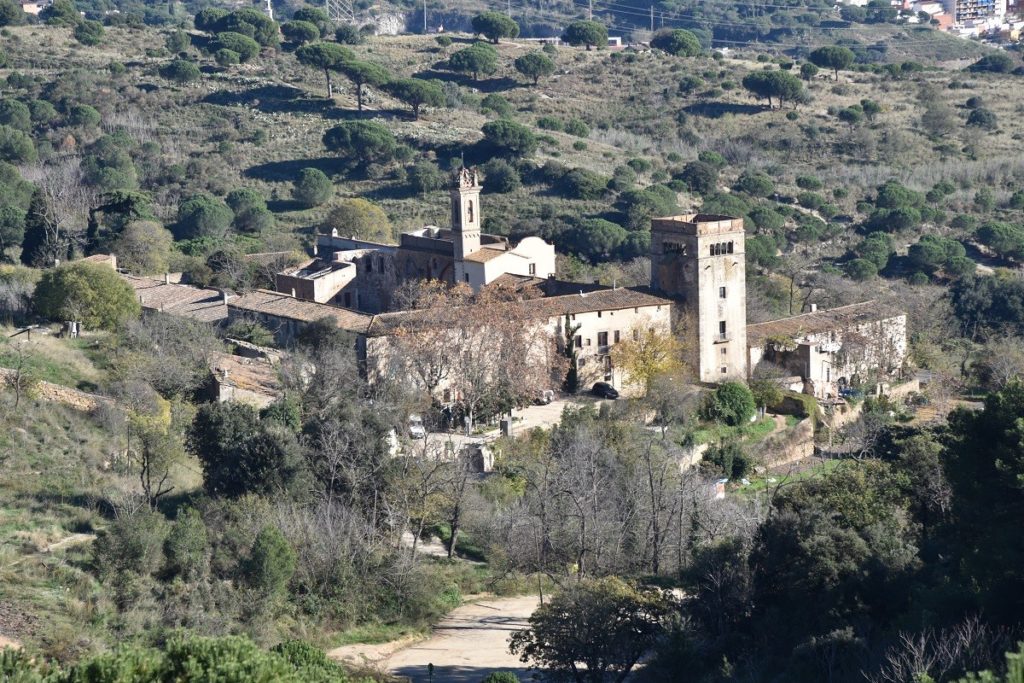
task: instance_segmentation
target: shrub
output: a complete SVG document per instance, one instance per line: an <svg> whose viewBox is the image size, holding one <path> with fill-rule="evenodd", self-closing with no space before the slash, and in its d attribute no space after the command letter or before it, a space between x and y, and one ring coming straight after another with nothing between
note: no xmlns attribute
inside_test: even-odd
<svg viewBox="0 0 1024 683"><path fill-rule="evenodd" d="M325 228L329 231L336 228L342 234L373 240L390 239L392 235L392 226L386 213L378 206L363 198L351 198L342 201L330 211L325 221Z"/></svg>
<svg viewBox="0 0 1024 683"><path fill-rule="evenodd" d="M450 68L455 71L471 74L474 80L478 79L480 75L489 75L494 73L498 66L498 53L492 46L485 43L476 43L471 46L455 52L448 60Z"/></svg>
<svg viewBox="0 0 1024 683"><path fill-rule="evenodd" d="M978 72L1008 73L1014 70L1015 62L1008 54L1002 52L998 52L992 54L986 55L969 67L969 71Z"/></svg>
<svg viewBox="0 0 1024 683"><path fill-rule="evenodd" d="M872 262L866 259L860 258L849 261L846 265L846 272L853 280L863 281L872 279L878 275L878 267Z"/></svg>
<svg viewBox="0 0 1024 683"><path fill-rule="evenodd" d="M349 24L344 24L335 29L334 35L336 43L351 45L358 45L365 42L365 35L356 27Z"/></svg>
<svg viewBox="0 0 1024 683"><path fill-rule="evenodd" d="M542 116L537 119L536 123L537 127L544 130L563 131L563 124L561 120L552 116Z"/></svg>
<svg viewBox="0 0 1024 683"><path fill-rule="evenodd" d="M573 118L565 123L564 131L568 134L578 137L588 137L590 133L590 129L585 122L577 118Z"/></svg>
<svg viewBox="0 0 1024 683"><path fill-rule="evenodd" d="M756 407L753 394L747 386L740 382L731 381L720 384L708 397L704 405L704 413L707 418L724 423L731 426L735 426L747 423L755 413Z"/></svg>
<svg viewBox="0 0 1024 683"><path fill-rule="evenodd" d="M520 683L520 680L516 674L506 671L500 671L490 673L482 679L481 683Z"/></svg>
<svg viewBox="0 0 1024 683"><path fill-rule="evenodd" d="M503 159L492 159L483 166L484 184L485 192L506 193L515 191L522 185L517 169Z"/></svg>
<svg viewBox="0 0 1024 683"><path fill-rule="evenodd" d="M104 30L103 26L100 22L91 20L86 20L79 23L75 28L73 34L76 40L82 44L88 46L94 46L99 44L102 40L104 36Z"/></svg>
<svg viewBox="0 0 1024 683"><path fill-rule="evenodd" d="M293 20L282 23L280 28L282 33L287 40L293 44L300 45L315 41L320 38L320 30L314 23L301 20Z"/></svg>
<svg viewBox="0 0 1024 683"><path fill-rule="evenodd" d="M986 130L993 130L997 127L998 123L996 114L987 108L979 108L972 110L967 120L967 125L982 128Z"/></svg>
<svg viewBox="0 0 1024 683"><path fill-rule="evenodd" d="M411 189L415 192L423 194L429 193L440 189L444 183L444 176L437 164L425 159L422 159L407 168L407 178Z"/></svg>
<svg viewBox="0 0 1024 683"><path fill-rule="evenodd" d="M657 31L650 41L651 47L662 50L672 55L686 57L697 56L701 51L701 46L696 36L691 32L683 29Z"/></svg>
<svg viewBox="0 0 1024 683"><path fill-rule="evenodd" d="M479 108L481 112L491 111L501 117L510 117L513 113L513 108L506 98L499 94L491 93L486 96L481 100Z"/></svg>
<svg viewBox="0 0 1024 683"><path fill-rule="evenodd" d="M0 160L12 163L31 163L37 160L37 153L31 137L26 132L4 125L0 125Z"/></svg>
<svg viewBox="0 0 1024 683"><path fill-rule="evenodd" d="M23 131L30 131L32 126L33 117L29 107L21 101L5 98L0 101L0 125L5 125Z"/></svg>
<svg viewBox="0 0 1024 683"><path fill-rule="evenodd" d="M221 49L227 49L237 53L241 62L244 63L258 56L260 52L260 46L258 42L249 36L234 32L223 32L218 34L212 44L214 51Z"/></svg>
<svg viewBox="0 0 1024 683"><path fill-rule="evenodd" d="M208 194L201 193L190 196L179 205L177 225L177 231L179 239L192 239L204 237L221 238L227 235L235 215L224 202Z"/></svg>
<svg viewBox="0 0 1024 683"><path fill-rule="evenodd" d="M754 173L745 171L738 179L735 189L755 197L765 197L774 192L774 184L771 178L765 174L760 172Z"/></svg>
<svg viewBox="0 0 1024 683"><path fill-rule="evenodd" d="M712 165L702 161L688 162L680 174L678 178L685 182L690 191L702 195L709 195L717 190L718 170Z"/></svg>
<svg viewBox="0 0 1024 683"><path fill-rule="evenodd" d="M130 319L139 316L140 305L131 286L110 268L90 263L78 262L63 265L45 272L39 280L33 297L35 311L42 317L56 321L81 321L87 328L114 330Z"/></svg>
<svg viewBox="0 0 1024 683"><path fill-rule="evenodd" d="M69 109L68 119L68 123L73 126L87 128L92 128L98 126L101 120L101 116L97 110L91 106L87 105L74 105Z"/></svg>
<svg viewBox="0 0 1024 683"><path fill-rule="evenodd" d="M330 129L324 134L323 141L326 148L357 164L385 163L393 159L397 151L398 144L391 132L382 124L372 121L355 120L357 121L346 121Z"/></svg>
<svg viewBox="0 0 1024 683"><path fill-rule="evenodd" d="M296 568L296 553L276 526L267 526L262 529L257 537L249 556L243 564L242 569L243 580L265 596L274 596L283 593Z"/></svg>
<svg viewBox="0 0 1024 683"><path fill-rule="evenodd" d="M515 157L530 157L536 149L537 143L535 135L526 127L512 121L500 120L487 123L481 128L486 142L499 154Z"/></svg>
<svg viewBox="0 0 1024 683"><path fill-rule="evenodd" d="M568 44L575 46L585 45L588 50L594 47L605 47L608 42L608 32L606 27L601 23L594 21L576 21L569 24L564 33L563 38Z"/></svg>
<svg viewBox="0 0 1024 683"><path fill-rule="evenodd" d="M160 75L169 80L182 84L198 80L201 76L201 72L196 64L188 60L182 59L176 59L160 68Z"/></svg>
<svg viewBox="0 0 1024 683"><path fill-rule="evenodd" d="M236 52L226 48L222 48L215 51L214 58L217 64L222 67L227 67L239 64L241 61L241 56Z"/></svg>

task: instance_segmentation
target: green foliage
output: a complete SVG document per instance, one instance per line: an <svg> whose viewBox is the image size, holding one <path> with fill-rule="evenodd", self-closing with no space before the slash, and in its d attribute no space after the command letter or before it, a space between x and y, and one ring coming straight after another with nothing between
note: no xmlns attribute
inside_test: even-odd
<svg viewBox="0 0 1024 683"><path fill-rule="evenodd" d="M300 172L294 184L292 192L293 198L306 208L310 208L321 205L328 201L334 194L334 186L330 179L321 170L314 168L304 168Z"/></svg>
<svg viewBox="0 0 1024 683"><path fill-rule="evenodd" d="M234 214L233 227L240 232L258 233L273 227L275 221L273 215L269 212L265 199L261 193L251 188L239 188L227 194L225 201Z"/></svg>
<svg viewBox="0 0 1024 683"><path fill-rule="evenodd" d="M773 193L775 189L774 182L766 173L745 171L740 176L734 188L735 189L755 197L765 197Z"/></svg>
<svg viewBox="0 0 1024 683"><path fill-rule="evenodd" d="M85 20L76 25L73 34L76 40L80 43L87 46L95 46L102 42L104 35L104 30L103 25L99 21Z"/></svg>
<svg viewBox="0 0 1024 683"><path fill-rule="evenodd" d="M998 127L998 119L995 113L989 109L983 107L979 107L971 111L967 120L967 125L980 128L991 131Z"/></svg>
<svg viewBox="0 0 1024 683"><path fill-rule="evenodd" d="M575 199L592 200L600 198L607 188L608 183L607 179L591 171L580 168L575 168L566 173L561 177L559 185L565 196Z"/></svg>
<svg viewBox="0 0 1024 683"><path fill-rule="evenodd" d="M26 19L26 13L22 10L22 6L14 0L4 0L0 5L0 26L6 26L19 25L24 23Z"/></svg>
<svg viewBox="0 0 1024 683"><path fill-rule="evenodd" d="M63 26L72 27L78 24L81 18L77 9L71 0L55 0L41 10L39 17L47 24L53 26Z"/></svg>
<svg viewBox="0 0 1024 683"><path fill-rule="evenodd" d="M214 52L225 48L238 54L240 62L245 63L258 56L260 52L260 45L253 38L240 33L234 32L226 31L217 34L215 39L210 46Z"/></svg>
<svg viewBox="0 0 1024 683"><path fill-rule="evenodd" d="M323 137L324 144L328 151L334 152L354 165L365 165L373 163L385 163L393 160L398 147L398 143L388 128L374 121L347 121L327 130Z"/></svg>
<svg viewBox="0 0 1024 683"><path fill-rule="evenodd" d="M521 181L518 170L514 166L502 159L491 159L482 168L484 179L483 184L485 192L506 193L513 192L521 187Z"/></svg>
<svg viewBox="0 0 1024 683"><path fill-rule="evenodd" d="M172 61L160 68L160 75L164 78L182 84L192 82L200 79L201 73L197 65L192 61L178 58Z"/></svg>
<svg viewBox="0 0 1024 683"><path fill-rule="evenodd" d="M576 225L561 236L559 245L594 262L605 260L609 259L625 242L629 233L619 225L600 218L592 218L579 221Z"/></svg>
<svg viewBox="0 0 1024 683"><path fill-rule="evenodd" d="M475 16L471 21L474 33L482 35L492 42L496 44L503 38L513 39L518 37L520 30L519 25L512 19L504 13L493 11L488 11Z"/></svg>
<svg viewBox="0 0 1024 683"><path fill-rule="evenodd" d="M140 314L140 307L131 286L109 267L90 263L78 262L63 265L45 272L38 283L33 299L36 312L42 317L55 321L81 321L87 328L113 330Z"/></svg>
<svg viewBox="0 0 1024 683"><path fill-rule="evenodd" d="M540 79L550 76L555 71L555 63L546 55L542 52L538 51L534 51L521 56L515 59L514 66L517 72L532 80L534 85L538 84Z"/></svg>
<svg viewBox="0 0 1024 683"><path fill-rule="evenodd" d="M265 596L270 597L281 595L285 590L296 568L296 553L276 526L267 526L262 529L258 535L248 557L241 568L244 581L250 586Z"/></svg>
<svg viewBox="0 0 1024 683"><path fill-rule="evenodd" d="M23 131L4 125L0 125L0 161L22 164L32 163L37 160L36 149L31 137Z"/></svg>
<svg viewBox="0 0 1024 683"><path fill-rule="evenodd" d="M85 128L93 128L98 126L101 120L101 116L95 108L89 105L74 105L69 109L68 119L68 123L73 126Z"/></svg>
<svg viewBox="0 0 1024 683"><path fill-rule="evenodd" d="M0 124L26 132L31 130L32 122L32 116L29 107L21 101L5 98L0 101Z"/></svg>
<svg viewBox="0 0 1024 683"><path fill-rule="evenodd" d="M214 54L214 58L217 64L222 67L227 67L239 64L241 61L241 56L236 52L232 50L224 48L220 48Z"/></svg>
<svg viewBox="0 0 1024 683"><path fill-rule="evenodd" d="M445 177L440 168L433 162L425 159L421 159L405 169L411 190L424 195L441 189L445 181ZM485 169L485 186L488 182L487 175Z"/></svg>
<svg viewBox="0 0 1024 683"><path fill-rule="evenodd" d="M755 413L756 407L754 396L750 389L744 383L732 381L720 384L707 398L703 406L704 415L709 419L721 422L731 426L746 424Z"/></svg>
<svg viewBox="0 0 1024 683"><path fill-rule="evenodd" d="M781 107L788 101L798 101L803 95L803 85L799 78L785 71L776 70L772 71L757 71L747 74L742 81L743 87L757 97L767 99L770 107L772 106L772 98L776 99Z"/></svg>
<svg viewBox="0 0 1024 683"><path fill-rule="evenodd" d="M717 184L719 172L715 166L704 161L688 162L680 174L679 179L683 181L691 192L704 196L714 193L717 189Z"/></svg>
<svg viewBox="0 0 1024 683"><path fill-rule="evenodd" d="M121 574L133 574L143 576L154 575L160 568L164 559L163 550L169 527L165 518L159 512L144 510L133 515L120 517L98 535L93 548L93 553L100 575L109 578L113 578Z"/></svg>
<svg viewBox="0 0 1024 683"><path fill-rule="evenodd" d="M589 137L590 129L585 122L577 118L567 120L564 126L564 130L567 134L583 138Z"/></svg>
<svg viewBox="0 0 1024 683"><path fill-rule="evenodd" d="M855 258L848 262L845 267L848 276L857 281L866 281L875 278L878 274L878 266L873 262L863 258Z"/></svg>
<svg viewBox="0 0 1024 683"><path fill-rule="evenodd" d="M492 74L496 72L498 65L498 54L496 48L486 43L478 42L452 54L448 61L450 69L458 72L472 74L473 80L478 80L479 76Z"/></svg>
<svg viewBox="0 0 1024 683"><path fill-rule="evenodd" d="M983 225L977 230L977 238L983 244L989 247L1003 257L1018 260L1024 260L1024 227L1017 225L1000 222L991 222Z"/></svg>
<svg viewBox="0 0 1024 683"><path fill-rule="evenodd" d="M493 149L496 154L513 157L530 157L536 149L537 143L536 136L526 127L513 121L503 120L498 120L484 124L482 131L484 135L485 142Z"/></svg>
<svg viewBox="0 0 1024 683"><path fill-rule="evenodd" d="M334 35L335 41L341 44L354 45L358 45L365 42L365 36L357 27L347 24L343 24L336 29Z"/></svg>
<svg viewBox="0 0 1024 683"><path fill-rule="evenodd" d="M511 672L505 671L499 671L497 672L491 672L481 680L481 683L519 683L519 679L517 675Z"/></svg>
<svg viewBox="0 0 1024 683"><path fill-rule="evenodd" d="M651 218L674 215L679 212L676 193L664 185L653 185L641 190L632 190L622 193L621 200L626 218L625 225L631 230L640 230L649 228Z"/></svg>
<svg viewBox="0 0 1024 683"><path fill-rule="evenodd" d="M660 591L636 589L615 577L601 579L586 579L557 594L533 613L528 629L515 631L510 638L510 650L535 666L562 678L569 678L580 662L585 664L588 675L595 680L605 680L607 676L623 680L639 659L663 635L672 600Z"/></svg>
<svg viewBox="0 0 1024 683"><path fill-rule="evenodd" d="M606 26L596 21L585 21L581 20L570 23L561 38L569 44L575 46L585 45L589 51L593 47L605 47L608 42L608 32Z"/></svg>
<svg viewBox="0 0 1024 683"><path fill-rule="evenodd" d="M806 81L813 80L818 75L819 71L818 66L812 63L806 62L801 64L800 71L801 78Z"/></svg>
<svg viewBox="0 0 1024 683"><path fill-rule="evenodd" d="M1016 64L1010 55L1004 52L996 52L985 55L969 67L969 71L976 72L1009 73L1014 70Z"/></svg>
<svg viewBox="0 0 1024 683"><path fill-rule="evenodd" d="M701 468L705 471L713 470L715 476L724 476L734 481L744 478L749 472L751 465L750 461L738 439L730 439L710 446L703 457L704 466Z"/></svg>
<svg viewBox="0 0 1024 683"><path fill-rule="evenodd" d="M364 86L369 85L375 87L385 86L391 79L390 74L382 67L372 62L352 61L342 61L337 68L343 74L356 85L357 101L358 108L361 112L363 105ZM407 92L408 86L395 86L399 89L396 98L409 102L401 94L415 94L415 87ZM403 79L402 83L406 80L417 80L415 79Z"/></svg>
<svg viewBox="0 0 1024 683"><path fill-rule="evenodd" d="M179 205L177 219L176 232L179 239L214 238L222 238L227 235L234 219L234 215L230 208L221 200L205 193L198 193L187 198Z"/></svg>
<svg viewBox="0 0 1024 683"><path fill-rule="evenodd" d="M281 31L287 41L297 45L301 45L318 40L321 36L320 31L316 24L307 21L297 20L292 20L281 24Z"/></svg>
<svg viewBox="0 0 1024 683"><path fill-rule="evenodd" d="M333 93L331 79L331 71L337 71L345 62L354 61L354 55L351 50L335 43L319 42L301 46L296 50L295 55L299 62L305 65L322 70L325 76L327 88L327 96L331 97Z"/></svg>
<svg viewBox="0 0 1024 683"><path fill-rule="evenodd" d="M198 510L187 506L178 512L177 518L166 537L163 547L166 571L170 577L179 577L186 581L193 581L199 578L205 573L208 542L206 526Z"/></svg>
<svg viewBox="0 0 1024 683"><path fill-rule="evenodd" d="M391 224L387 215L382 208L363 198L344 199L336 206L332 208L325 221L324 227L328 230L337 229L340 234L352 235L363 239L376 240L388 240L392 238Z"/></svg>
<svg viewBox="0 0 1024 683"><path fill-rule="evenodd" d="M947 268L958 263L959 259L967 257L965 247L959 242L953 239L945 238L934 235L925 235L918 242L910 247L908 251L908 259L914 268L928 273L932 273L941 268Z"/></svg>
<svg viewBox="0 0 1024 683"><path fill-rule="evenodd" d="M824 46L809 53L808 58L812 63L821 68L831 69L834 71L836 80L838 80L838 71L848 69L854 61L855 57L854 53L848 48L841 46Z"/></svg>
<svg viewBox="0 0 1024 683"><path fill-rule="evenodd" d="M58 119L59 115L55 108L50 102L43 100L31 100L28 105L30 112L31 121L36 124L45 126L52 123Z"/></svg>
<svg viewBox="0 0 1024 683"><path fill-rule="evenodd" d="M446 100L442 89L436 82L413 78L393 80L385 87L391 95L404 102L411 107L414 120L418 120L421 107L426 106L439 107L444 105Z"/></svg>
<svg viewBox="0 0 1024 683"><path fill-rule="evenodd" d="M876 232L867 236L855 250L855 252L859 258L864 259L873 263L877 271L881 271L887 266L889 259L895 251L895 246L893 238L888 234L881 232Z"/></svg>
<svg viewBox="0 0 1024 683"><path fill-rule="evenodd" d="M197 413L189 434L189 445L202 464L205 490L211 495L234 498L249 493L289 495L301 492L301 481L305 475L305 467L295 434L275 421L261 423L255 410L246 404L232 403L202 405Z"/></svg>
<svg viewBox="0 0 1024 683"><path fill-rule="evenodd" d="M175 54L187 51L191 46L191 39L188 33L180 29L177 29L167 34L165 38L165 46L170 53Z"/></svg>
<svg viewBox="0 0 1024 683"><path fill-rule="evenodd" d="M237 33L253 38L261 47L276 47L281 39L278 24L261 11L254 8L244 8L232 11L214 21L212 28L215 33L232 32Z"/></svg>
<svg viewBox="0 0 1024 683"><path fill-rule="evenodd" d="M660 30L652 37L650 43L651 47L662 50L672 55L686 57L697 56L701 51L701 46L696 36L691 32L684 29Z"/></svg>

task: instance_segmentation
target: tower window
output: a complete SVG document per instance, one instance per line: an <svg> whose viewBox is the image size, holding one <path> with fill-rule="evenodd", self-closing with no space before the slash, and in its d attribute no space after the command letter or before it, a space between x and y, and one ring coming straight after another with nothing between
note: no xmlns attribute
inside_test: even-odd
<svg viewBox="0 0 1024 683"><path fill-rule="evenodd" d="M726 374L728 373L728 369L726 366L722 366L720 370L722 374Z"/></svg>
<svg viewBox="0 0 1024 683"><path fill-rule="evenodd" d="M726 321L719 321L719 334L721 335L725 335L726 331Z"/></svg>
<svg viewBox="0 0 1024 683"><path fill-rule="evenodd" d="M366 272L368 273L372 273L373 271L373 264L372 257L368 257L365 262L366 268Z"/></svg>
<svg viewBox="0 0 1024 683"><path fill-rule="evenodd" d="M574 344L576 348L582 348L583 344L582 337L581 335L577 335L574 340Z"/></svg>
<svg viewBox="0 0 1024 683"><path fill-rule="evenodd" d="M474 208L472 200L468 200L467 205L467 216L469 224L474 222Z"/></svg>
<svg viewBox="0 0 1024 683"><path fill-rule="evenodd" d="M535 263L530 263L528 269L529 275L534 276L537 272L537 268Z"/></svg>
<svg viewBox="0 0 1024 683"><path fill-rule="evenodd" d="M468 283L470 281L470 277L468 273L464 273L464 281Z"/></svg>
<svg viewBox="0 0 1024 683"><path fill-rule="evenodd" d="M620 342L620 331L615 329L613 339L616 344Z"/></svg>
<svg viewBox="0 0 1024 683"><path fill-rule="evenodd" d="M719 290L719 298L722 299L726 299L726 287L720 287Z"/></svg>
<svg viewBox="0 0 1024 683"><path fill-rule="evenodd" d="M731 241L727 243L727 253L731 254L734 253L734 243Z"/></svg>

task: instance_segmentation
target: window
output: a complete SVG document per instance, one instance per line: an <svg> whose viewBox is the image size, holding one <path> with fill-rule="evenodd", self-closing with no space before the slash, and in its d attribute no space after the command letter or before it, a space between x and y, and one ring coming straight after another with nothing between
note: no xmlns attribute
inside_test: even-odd
<svg viewBox="0 0 1024 683"><path fill-rule="evenodd" d="M719 298L721 299L725 299L727 298L726 291L727 293L726 287L720 287L719 290Z"/></svg>
<svg viewBox="0 0 1024 683"><path fill-rule="evenodd" d="M583 344L582 337L581 335L577 335L574 340L575 347L578 348L582 348Z"/></svg>
<svg viewBox="0 0 1024 683"><path fill-rule="evenodd" d="M530 263L528 269L528 273L532 276L536 275L537 271L536 264L534 263Z"/></svg>
<svg viewBox="0 0 1024 683"><path fill-rule="evenodd" d="M469 200L467 203L467 217L470 224L474 222L474 210L473 201Z"/></svg>
<svg viewBox="0 0 1024 683"><path fill-rule="evenodd" d="M719 334L721 335L725 335L726 333L726 321L719 321Z"/></svg>
<svg viewBox="0 0 1024 683"><path fill-rule="evenodd" d="M602 317L602 311L599 310L597 313L599 319L600 318Z"/></svg>
<svg viewBox="0 0 1024 683"><path fill-rule="evenodd" d="M734 243L731 241L727 243L727 253L731 254L734 253Z"/></svg>
<svg viewBox="0 0 1024 683"><path fill-rule="evenodd" d="M590 338L586 338L584 344L584 345L588 347L591 346L591 340Z"/></svg>
<svg viewBox="0 0 1024 683"><path fill-rule="evenodd" d="M726 366L722 366L720 370L720 371L722 374L726 374L728 373L728 369Z"/></svg>
<svg viewBox="0 0 1024 683"><path fill-rule="evenodd" d="M468 273L464 273L464 281L468 283L470 281L470 277Z"/></svg>
<svg viewBox="0 0 1024 683"><path fill-rule="evenodd" d="M368 257L365 261L366 268L366 272L368 273L372 273L373 271L373 261L372 257Z"/></svg>
<svg viewBox="0 0 1024 683"><path fill-rule="evenodd" d="M344 305L347 309L351 307L351 293L344 293Z"/></svg>
<svg viewBox="0 0 1024 683"><path fill-rule="evenodd" d="M382 256L378 258L378 271L380 272L384 272L384 259Z"/></svg>
<svg viewBox="0 0 1024 683"><path fill-rule="evenodd" d="M709 248L709 253L710 257L715 255L715 246L717 245L710 245Z"/></svg>
<svg viewBox="0 0 1024 683"><path fill-rule="evenodd" d="M725 346L724 345L721 349L721 355L725 356L726 354L727 356L727 347Z"/></svg>
<svg viewBox="0 0 1024 683"><path fill-rule="evenodd" d="M615 329L613 339L615 344L619 343L620 341L620 331Z"/></svg>
<svg viewBox="0 0 1024 683"><path fill-rule="evenodd" d="M608 347L608 332L599 332L598 335L598 343L597 341L599 347Z"/></svg>

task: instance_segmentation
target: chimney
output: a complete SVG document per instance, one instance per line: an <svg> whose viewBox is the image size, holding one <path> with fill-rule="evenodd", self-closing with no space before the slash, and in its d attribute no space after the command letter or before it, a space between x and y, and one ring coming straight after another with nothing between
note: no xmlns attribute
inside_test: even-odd
<svg viewBox="0 0 1024 683"><path fill-rule="evenodd" d="M812 303L810 304L809 305L809 312L813 313L817 311L817 305L816 303Z"/></svg>
<svg viewBox="0 0 1024 683"><path fill-rule="evenodd" d="M295 288L291 288L291 296L292 298L296 298L296 290Z"/></svg>
<svg viewBox="0 0 1024 683"><path fill-rule="evenodd" d="M165 285L170 284L169 273L164 272L163 281Z"/></svg>
<svg viewBox="0 0 1024 683"><path fill-rule="evenodd" d="M228 302L228 297L229 299L228 292L225 290L221 290L221 293L222 303L226 305Z"/></svg>

